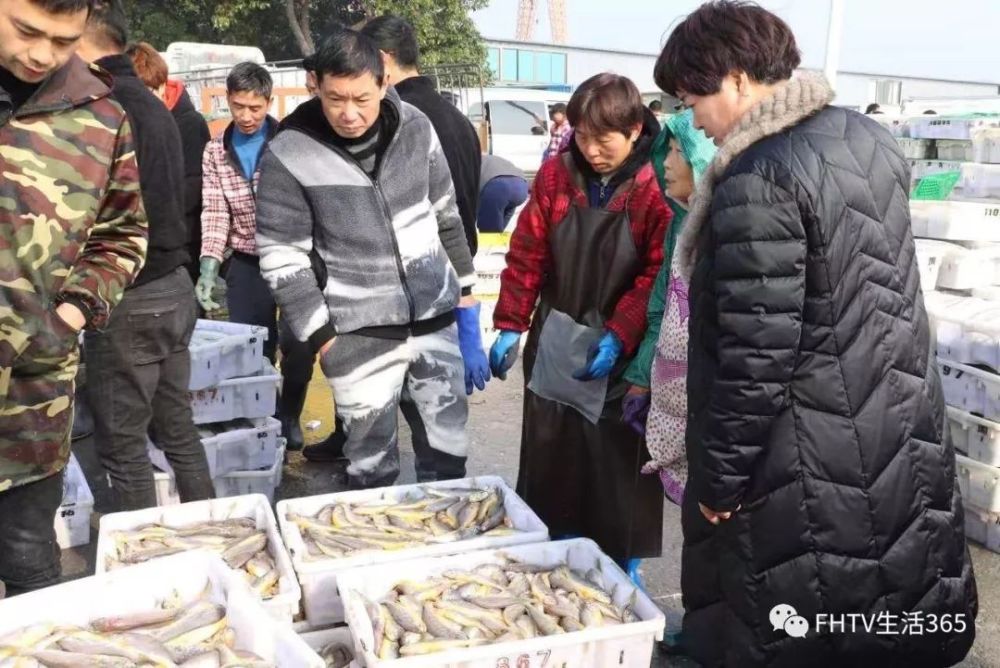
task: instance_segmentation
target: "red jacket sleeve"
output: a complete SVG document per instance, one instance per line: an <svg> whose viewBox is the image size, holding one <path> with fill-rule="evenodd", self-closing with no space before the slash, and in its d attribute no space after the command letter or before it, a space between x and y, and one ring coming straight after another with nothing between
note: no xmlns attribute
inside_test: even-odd
<svg viewBox="0 0 1000 668"><path fill-rule="evenodd" d="M547 162L536 176L529 201L519 217L506 258L507 265L501 274L501 287L497 305L494 312L494 327L500 330L523 332L530 328L531 319L541 287L552 261L548 238L549 231L552 224L550 218L552 210L551 196L555 167L558 161L553 160L551 166Z"/></svg>
<svg viewBox="0 0 1000 668"><path fill-rule="evenodd" d="M673 214L663 199L654 179L647 179L639 192L633 194L629 212L633 235L642 265L631 289L622 296L617 305L614 313L605 326L614 333L623 341L625 354L632 355L643 340L647 325L647 307L657 275L664 260L664 238Z"/></svg>

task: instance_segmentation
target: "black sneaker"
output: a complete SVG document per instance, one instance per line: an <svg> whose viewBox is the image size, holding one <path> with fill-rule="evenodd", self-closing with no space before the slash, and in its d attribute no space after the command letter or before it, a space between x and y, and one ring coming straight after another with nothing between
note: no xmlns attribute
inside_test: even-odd
<svg viewBox="0 0 1000 668"><path fill-rule="evenodd" d="M334 432L322 442L304 448L302 452L303 457L310 462L319 463L329 463L347 460L344 454L344 446L347 439L342 432Z"/></svg>

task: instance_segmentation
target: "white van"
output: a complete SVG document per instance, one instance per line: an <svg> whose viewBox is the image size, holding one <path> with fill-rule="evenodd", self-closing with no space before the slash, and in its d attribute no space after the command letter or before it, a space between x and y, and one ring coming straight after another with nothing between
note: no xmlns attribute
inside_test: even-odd
<svg viewBox="0 0 1000 668"><path fill-rule="evenodd" d="M487 151L505 158L530 175L537 172L541 164L543 154L549 143L549 111L552 105L558 102L567 103L571 93L521 88L496 87L480 89L464 89L453 92L452 99L478 128L484 120L487 125Z"/></svg>

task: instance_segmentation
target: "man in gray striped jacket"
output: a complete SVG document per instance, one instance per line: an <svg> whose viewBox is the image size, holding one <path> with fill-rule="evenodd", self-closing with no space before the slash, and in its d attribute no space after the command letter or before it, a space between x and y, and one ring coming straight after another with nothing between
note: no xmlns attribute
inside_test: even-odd
<svg viewBox="0 0 1000 668"><path fill-rule="evenodd" d="M397 412L404 387L419 408L435 458L436 479L465 477L467 394L484 387L490 376L479 329L479 304L470 296L474 270L446 160L429 119L386 87L381 56L369 38L351 30L338 30L311 59L319 94L290 115L262 158L257 207L257 239L261 270L290 328L320 352L320 364L334 391L337 414L345 422L349 484L357 489L393 484L399 472Z"/></svg>

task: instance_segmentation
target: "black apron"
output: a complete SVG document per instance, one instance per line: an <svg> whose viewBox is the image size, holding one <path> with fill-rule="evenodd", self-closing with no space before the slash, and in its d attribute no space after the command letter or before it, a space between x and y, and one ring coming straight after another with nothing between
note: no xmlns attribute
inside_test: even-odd
<svg viewBox="0 0 1000 668"><path fill-rule="evenodd" d="M548 526L551 537L580 536L595 540L606 554L617 560L653 557L661 555L663 492L657 477L640 473L649 456L641 438L621 420L621 402L628 385L622 377L630 359L620 358L608 379L584 382L572 378L573 372L586 366L588 347L603 336L605 322L611 317L621 297L631 288L642 267L626 213L574 206L554 230L548 242L553 258L524 350L525 393L519 477L516 490Z"/></svg>

